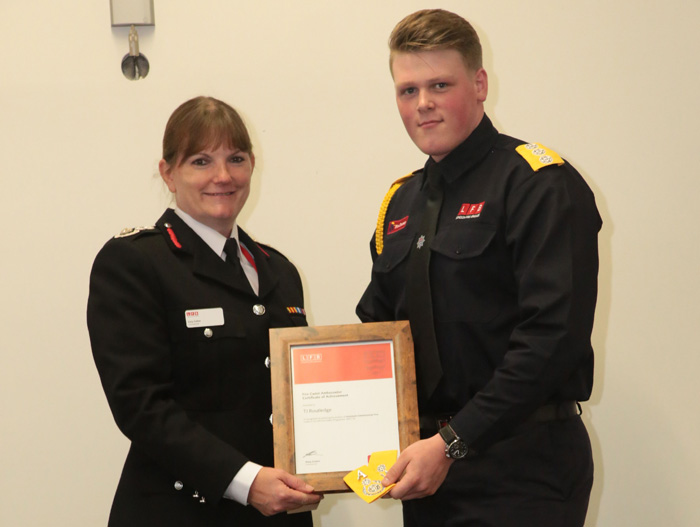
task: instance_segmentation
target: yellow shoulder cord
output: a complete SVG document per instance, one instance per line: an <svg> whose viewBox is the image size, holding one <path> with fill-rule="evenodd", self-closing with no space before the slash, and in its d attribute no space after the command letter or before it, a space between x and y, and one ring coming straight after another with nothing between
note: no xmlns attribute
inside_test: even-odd
<svg viewBox="0 0 700 527"><path fill-rule="evenodd" d="M411 173L395 181L389 190L386 194L380 207L375 236L375 243L378 256L383 252L384 239L384 225L386 213L390 202L394 194L402 184L415 174Z"/></svg>

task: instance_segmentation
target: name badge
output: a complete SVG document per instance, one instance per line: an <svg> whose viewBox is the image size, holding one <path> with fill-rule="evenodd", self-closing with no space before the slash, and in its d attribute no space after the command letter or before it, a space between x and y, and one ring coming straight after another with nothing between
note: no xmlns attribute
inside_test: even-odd
<svg viewBox="0 0 700 527"><path fill-rule="evenodd" d="M224 325L224 318L223 309L219 307L220 308L193 309L185 311L186 326L189 328L196 328L206 326L208 327L213 326L220 326Z"/></svg>

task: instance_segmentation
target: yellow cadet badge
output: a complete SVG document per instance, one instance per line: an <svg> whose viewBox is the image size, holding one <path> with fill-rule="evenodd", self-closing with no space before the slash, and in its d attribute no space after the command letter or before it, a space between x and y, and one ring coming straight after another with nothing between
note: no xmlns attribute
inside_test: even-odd
<svg viewBox="0 0 700 527"><path fill-rule="evenodd" d="M536 172L542 168L551 165L563 165L564 163L563 159L555 152L538 143L531 143L518 146L516 150L528 163L535 172Z"/></svg>
<svg viewBox="0 0 700 527"><path fill-rule="evenodd" d="M368 503L372 503L386 494L396 485L394 484L384 487L382 482L387 472L396 461L398 453L396 450L376 452L371 455L368 464L360 467L350 472L343 478L346 484L362 499Z"/></svg>

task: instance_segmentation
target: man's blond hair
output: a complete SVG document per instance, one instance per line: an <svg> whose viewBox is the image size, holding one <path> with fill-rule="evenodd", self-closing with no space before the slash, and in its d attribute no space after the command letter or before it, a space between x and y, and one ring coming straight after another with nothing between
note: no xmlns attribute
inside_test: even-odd
<svg viewBox="0 0 700 527"><path fill-rule="evenodd" d="M453 49L460 53L468 69L476 71L482 67L482 50L479 38L475 30L470 23L460 16L448 11L440 9L427 9L418 11L407 16L398 23L392 32L389 39L390 57L390 67L393 62L395 54L401 52L414 52Z"/></svg>

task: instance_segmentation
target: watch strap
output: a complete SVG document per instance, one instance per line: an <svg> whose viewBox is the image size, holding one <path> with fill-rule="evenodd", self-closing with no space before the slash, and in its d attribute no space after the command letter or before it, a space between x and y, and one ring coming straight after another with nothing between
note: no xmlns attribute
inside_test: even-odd
<svg viewBox="0 0 700 527"><path fill-rule="evenodd" d="M452 428L449 424L445 424L444 426L440 428L439 433L446 444L447 447L453 442L460 439Z"/></svg>

